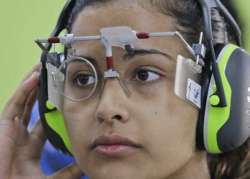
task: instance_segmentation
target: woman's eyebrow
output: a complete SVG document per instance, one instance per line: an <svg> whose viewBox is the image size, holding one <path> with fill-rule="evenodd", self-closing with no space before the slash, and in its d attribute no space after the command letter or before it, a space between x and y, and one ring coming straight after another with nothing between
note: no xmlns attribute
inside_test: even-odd
<svg viewBox="0 0 250 179"><path fill-rule="evenodd" d="M134 56L141 55L155 54L159 54L164 56L169 59L173 60L173 57L168 54L161 51L157 49L149 49L133 48L129 48L131 49L127 49L125 54L123 55L123 59L130 59L134 57Z"/></svg>

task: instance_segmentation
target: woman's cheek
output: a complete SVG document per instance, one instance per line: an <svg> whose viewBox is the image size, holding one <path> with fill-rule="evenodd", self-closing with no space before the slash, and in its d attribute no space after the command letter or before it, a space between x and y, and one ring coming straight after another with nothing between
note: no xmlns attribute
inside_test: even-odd
<svg viewBox="0 0 250 179"><path fill-rule="evenodd" d="M67 104L69 105L65 105L64 110L65 126L68 132L68 133L73 149L78 150L79 150L80 147L82 151L84 147L82 147L86 145L87 141L90 131L90 127L92 119L90 113L85 110L84 109L81 105L82 104L76 105L75 105L71 103Z"/></svg>

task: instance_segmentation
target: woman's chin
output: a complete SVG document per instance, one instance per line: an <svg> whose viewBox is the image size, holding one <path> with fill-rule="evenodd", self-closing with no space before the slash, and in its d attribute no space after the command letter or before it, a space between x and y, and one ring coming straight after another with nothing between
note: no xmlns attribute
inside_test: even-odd
<svg viewBox="0 0 250 179"><path fill-rule="evenodd" d="M87 171L87 175L88 175L90 179L130 179L144 179L145 177L140 176L140 174L141 170L135 167L135 166L123 164L119 164L116 162L113 164L107 163L107 165L100 166L96 167L90 167L91 171ZM145 175L145 172L141 172L144 173Z"/></svg>

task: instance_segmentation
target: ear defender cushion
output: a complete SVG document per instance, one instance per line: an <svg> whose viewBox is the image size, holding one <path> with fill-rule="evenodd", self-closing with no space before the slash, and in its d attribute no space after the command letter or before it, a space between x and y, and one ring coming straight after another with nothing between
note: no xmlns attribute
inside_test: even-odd
<svg viewBox="0 0 250 179"><path fill-rule="evenodd" d="M46 135L48 139L54 147L61 150L61 151L70 155L72 154L72 149L68 136L67 131L64 124L64 120L62 115L53 105L48 102L47 81L47 69L43 66L41 73L39 83L38 99L39 103L39 110L40 116L45 132Z"/></svg>
<svg viewBox="0 0 250 179"><path fill-rule="evenodd" d="M202 84L201 91L201 107L199 111L199 113L196 130L196 145L197 149L202 150L206 149L205 148L204 143L204 133L203 129L204 123L204 119L206 108L206 103L208 91L208 87L210 82L211 74L210 66L209 65L205 65L207 66L203 67L202 74L203 72L201 79L201 86Z"/></svg>
<svg viewBox="0 0 250 179"><path fill-rule="evenodd" d="M207 98L206 108L204 120L204 142L206 150L210 153L218 153L227 152L232 150L238 147L244 143L250 135L250 123L249 119L250 115L250 97L248 97L250 92L250 70L248 69L250 66L250 56L244 51L240 48L232 44L228 44L228 45L224 47L218 57L217 61L222 81L227 103L227 107L215 107L219 102L219 98L215 95L216 87L212 77L210 82L208 95Z"/></svg>
<svg viewBox="0 0 250 179"><path fill-rule="evenodd" d="M48 109L55 109L55 110L52 111L44 114L47 125L57 134L59 135L61 139L67 150L68 151L71 153L72 153L72 148L68 135L64 122L64 119L61 113L62 112L57 111L53 105L48 102L47 103L46 105Z"/></svg>

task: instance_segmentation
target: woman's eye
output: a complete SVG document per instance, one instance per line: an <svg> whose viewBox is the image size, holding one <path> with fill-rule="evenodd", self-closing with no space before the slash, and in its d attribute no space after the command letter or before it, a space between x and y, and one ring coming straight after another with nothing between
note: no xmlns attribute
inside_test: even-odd
<svg viewBox="0 0 250 179"><path fill-rule="evenodd" d="M160 78L160 74L151 70L145 69L141 69L137 71L135 76L136 80L143 82L149 82L157 80Z"/></svg>
<svg viewBox="0 0 250 179"><path fill-rule="evenodd" d="M86 87L94 84L96 80L94 76L93 75L85 74L77 74L74 79L74 84L75 84L80 87Z"/></svg>

